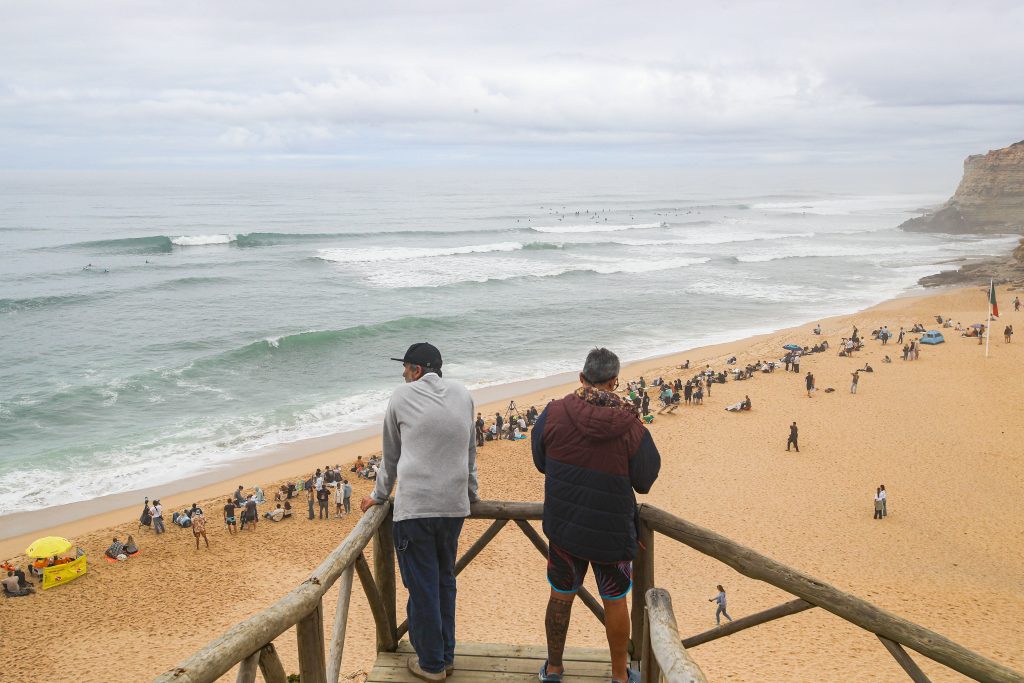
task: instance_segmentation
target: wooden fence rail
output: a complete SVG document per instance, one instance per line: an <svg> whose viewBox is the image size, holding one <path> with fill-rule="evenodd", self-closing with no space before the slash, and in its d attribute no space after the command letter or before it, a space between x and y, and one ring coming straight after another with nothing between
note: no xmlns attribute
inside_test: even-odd
<svg viewBox="0 0 1024 683"><path fill-rule="evenodd" d="M933 660L977 680L1001 683L1024 683L1024 675L969 650L947 638L890 613L724 537L649 505L640 505L640 549L634 565L632 653L644 663L644 683L657 683L662 676L670 683L703 683L704 676L685 650L733 633L814 607L821 608L876 635L915 683L929 680L903 648L908 647ZM388 503L370 508L344 540L304 582L269 607L231 628L180 664L154 679L154 683L212 683L238 665L237 682L251 683L258 667L267 683L285 683L285 670L272 642L289 628L296 627L300 675L303 683L339 683L354 573L358 576L375 621L377 652L394 651L408 628L407 622L397 623L395 556L393 544L392 505ZM723 628L680 639L668 594L655 586L654 543L656 533L680 542L729 566L744 575L770 584L799 599L732 622ZM543 504L502 501L483 501L473 504L470 518L495 520L456 563L457 574L464 570L510 521L546 556L547 544L530 522L542 519ZM325 641L323 597L340 578L339 593L331 639ZM603 622L604 607L588 591L581 589L580 599ZM372 542L373 566L366 560L365 549Z"/></svg>

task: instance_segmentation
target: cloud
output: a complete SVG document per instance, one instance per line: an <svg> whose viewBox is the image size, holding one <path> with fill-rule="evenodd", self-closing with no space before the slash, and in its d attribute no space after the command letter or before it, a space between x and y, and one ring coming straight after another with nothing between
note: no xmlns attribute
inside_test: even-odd
<svg viewBox="0 0 1024 683"><path fill-rule="evenodd" d="M58 2L16 5L0 33L0 138L5 166L87 164L104 166L175 157L249 160L254 153L269 159L334 159L343 164L487 157L560 160L596 155L612 159L726 159L762 163L774 159L871 159L882 149L919 158L955 150L958 155L1020 139L1024 108L1024 53L1017 46L1024 20L1024 9L1011 3L979 3L935 9L934 3L862 3L834 8L818 3L721 3L715 6L648 3L614 6L577 2L550 4L388 3L360 6L323 2L303 3L300 13L275 2L131 3L100 0L89 4Z"/></svg>

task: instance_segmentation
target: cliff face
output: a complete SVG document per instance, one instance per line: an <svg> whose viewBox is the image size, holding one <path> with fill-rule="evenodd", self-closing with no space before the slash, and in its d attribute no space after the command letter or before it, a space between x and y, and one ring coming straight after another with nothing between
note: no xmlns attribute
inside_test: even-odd
<svg viewBox="0 0 1024 683"><path fill-rule="evenodd" d="M903 230L927 232L968 233L1024 233L1024 140L1002 149L990 151L986 154L969 156L964 163L964 175L953 197L939 210L907 221L900 226Z"/></svg>

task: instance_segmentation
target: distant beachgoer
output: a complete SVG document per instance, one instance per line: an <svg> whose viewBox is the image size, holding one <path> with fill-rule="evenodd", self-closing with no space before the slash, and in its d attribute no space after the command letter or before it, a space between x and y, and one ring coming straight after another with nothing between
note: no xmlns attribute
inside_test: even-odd
<svg viewBox="0 0 1024 683"><path fill-rule="evenodd" d="M251 531L255 531L258 520L258 512L257 505L252 495L251 494L245 504L243 515L243 529L247 521L251 526Z"/></svg>
<svg viewBox="0 0 1024 683"><path fill-rule="evenodd" d="M504 424L504 420L500 413L495 412L496 438L501 440Z"/></svg>
<svg viewBox="0 0 1024 683"><path fill-rule="evenodd" d="M208 550L209 546L209 543L206 531L206 523L205 516L200 509L196 509L196 510L192 517L192 529L195 539L197 551L199 547L200 536L203 539Z"/></svg>
<svg viewBox="0 0 1024 683"><path fill-rule="evenodd" d="M880 488L876 488L876 494L874 500L874 519L882 519L883 515L884 504Z"/></svg>
<svg viewBox="0 0 1024 683"><path fill-rule="evenodd" d="M812 397L812 393L815 389L815 379L812 373L809 371L805 378L805 385L807 393L807 397Z"/></svg>
<svg viewBox="0 0 1024 683"><path fill-rule="evenodd" d="M887 492L883 483L879 488L879 493L882 500L882 517L887 516Z"/></svg>
<svg viewBox="0 0 1024 683"><path fill-rule="evenodd" d="M236 506L241 507L245 505L246 499L243 493L243 486L239 485L234 494L234 498Z"/></svg>
<svg viewBox="0 0 1024 683"><path fill-rule="evenodd" d="M1012 325L1007 325L1004 330L1004 343L1010 343L1013 333L1013 329Z"/></svg>
<svg viewBox="0 0 1024 683"><path fill-rule="evenodd" d="M161 505L159 500L154 500L154 503L151 507L150 512L152 519L154 531L158 534L164 533L166 530L164 526L163 515L163 506Z"/></svg>
<svg viewBox="0 0 1024 683"><path fill-rule="evenodd" d="M484 430L485 432L485 422L481 415L478 411L475 423L475 431L477 447L483 446L485 441Z"/></svg>
<svg viewBox="0 0 1024 683"><path fill-rule="evenodd" d="M817 335L821 335L822 332L821 327L819 322L813 330L813 334Z"/></svg>
<svg viewBox="0 0 1024 683"><path fill-rule="evenodd" d="M715 615L716 621L716 625L720 625L720 619L723 614L730 622L733 621L726 611L727 605L726 593L722 585L717 585L718 593L714 598L709 599L709 602L716 602L717 606Z"/></svg>
<svg viewBox="0 0 1024 683"><path fill-rule="evenodd" d="M235 505L232 499L228 498L223 509L223 515L225 524L228 529L229 534L237 532L237 520L235 514Z"/></svg>
<svg viewBox="0 0 1024 683"><path fill-rule="evenodd" d="M346 478L342 484L343 498L343 502L345 514L349 514L351 511L351 504L352 486Z"/></svg>
<svg viewBox="0 0 1024 683"><path fill-rule="evenodd" d="M139 520L139 524L147 527L151 525L152 521L152 517L150 511L150 506L148 497L146 497L144 502L144 506L141 514Z"/></svg>
<svg viewBox="0 0 1024 683"><path fill-rule="evenodd" d="M901 325L900 330L898 335L897 344L902 344L904 339L905 334L905 330Z"/></svg>
<svg viewBox="0 0 1024 683"><path fill-rule="evenodd" d="M326 488L317 489L316 495L318 506L319 519L329 519L330 517L329 511L330 493Z"/></svg>
<svg viewBox="0 0 1024 683"><path fill-rule="evenodd" d="M850 393L852 394L856 394L859 380L859 375L860 371L859 369L851 373L852 377Z"/></svg>
<svg viewBox="0 0 1024 683"><path fill-rule="evenodd" d="M1015 311L1019 311L1021 307L1021 302L1019 296L1016 296L1013 301L1014 309Z"/></svg>
<svg viewBox="0 0 1024 683"><path fill-rule="evenodd" d="M793 372L797 374L800 372L800 364L801 352L794 352L792 362Z"/></svg>
<svg viewBox="0 0 1024 683"><path fill-rule="evenodd" d="M309 520L315 520L314 508L316 493L315 489L311 487L307 487L308 516Z"/></svg>
<svg viewBox="0 0 1024 683"><path fill-rule="evenodd" d="M789 451L791 446L795 448L796 452L800 452L798 445L798 431L797 424L794 420L790 428L790 432L786 448L787 452Z"/></svg>

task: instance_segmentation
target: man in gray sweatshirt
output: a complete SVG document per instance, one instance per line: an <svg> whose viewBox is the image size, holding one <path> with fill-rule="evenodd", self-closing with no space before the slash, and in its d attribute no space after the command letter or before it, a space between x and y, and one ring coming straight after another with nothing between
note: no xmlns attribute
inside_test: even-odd
<svg viewBox="0 0 1024 683"><path fill-rule="evenodd" d="M441 378L441 353L428 343L413 344L401 359L405 383L394 391L386 412L383 430L383 460L373 492L360 504L363 512L386 501L398 479L394 513L394 539L402 580L410 595L407 606L410 641L417 653L407 664L412 674L426 681L444 681L453 666L455 645L456 559L458 539L472 502L478 501L473 399L463 385Z"/></svg>

